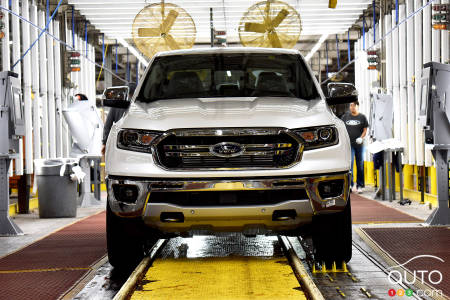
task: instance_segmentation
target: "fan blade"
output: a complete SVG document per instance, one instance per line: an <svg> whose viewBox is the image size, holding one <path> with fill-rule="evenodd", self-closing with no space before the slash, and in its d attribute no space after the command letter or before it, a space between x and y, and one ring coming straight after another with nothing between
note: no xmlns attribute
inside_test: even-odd
<svg viewBox="0 0 450 300"><path fill-rule="evenodd" d="M271 45L273 48L282 48L282 46L277 34L275 31L273 31L268 33L268 37Z"/></svg>
<svg viewBox="0 0 450 300"><path fill-rule="evenodd" d="M268 0L266 2L265 10L264 8L266 18L269 19L270 19L270 1Z"/></svg>
<svg viewBox="0 0 450 300"><path fill-rule="evenodd" d="M264 24L258 23L245 23L245 28L243 29L247 32L251 32L264 33L266 32L266 28Z"/></svg>
<svg viewBox="0 0 450 300"><path fill-rule="evenodd" d="M282 9L277 15L273 20L272 18L272 25L274 28L278 27L281 22L289 15L289 11L285 9Z"/></svg>
<svg viewBox="0 0 450 300"><path fill-rule="evenodd" d="M180 49L179 45L177 43L171 34L166 34L164 40L165 38L166 43L170 49L175 50Z"/></svg>
<svg viewBox="0 0 450 300"><path fill-rule="evenodd" d="M168 33L170 30L175 21L179 14L177 11L173 10L171 10L164 21L161 26L161 31L164 33Z"/></svg>
<svg viewBox="0 0 450 300"><path fill-rule="evenodd" d="M160 36L161 33L160 28L138 28L138 36L141 37L153 37Z"/></svg>

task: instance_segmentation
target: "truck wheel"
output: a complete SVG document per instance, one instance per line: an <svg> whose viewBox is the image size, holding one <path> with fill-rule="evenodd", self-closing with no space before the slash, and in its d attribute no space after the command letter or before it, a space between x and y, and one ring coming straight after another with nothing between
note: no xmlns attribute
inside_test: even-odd
<svg viewBox="0 0 450 300"><path fill-rule="evenodd" d="M312 236L315 253L314 256L316 261L321 263L324 262L329 266L335 261L338 269L343 261L348 262L352 256L352 238L351 213L350 196L346 207L342 212L326 215L313 216Z"/></svg>
<svg viewBox="0 0 450 300"><path fill-rule="evenodd" d="M158 240L153 237L147 237L144 231L144 226L145 226L140 218L123 218L116 216L112 211L107 200L106 225L107 247L108 257L110 264L117 269L131 270L135 268L143 258L147 247L150 247ZM151 245L150 241L154 241Z"/></svg>

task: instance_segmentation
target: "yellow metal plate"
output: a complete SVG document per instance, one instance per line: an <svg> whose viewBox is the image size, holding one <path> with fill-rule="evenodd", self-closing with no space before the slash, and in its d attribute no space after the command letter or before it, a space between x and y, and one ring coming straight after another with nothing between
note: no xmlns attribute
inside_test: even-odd
<svg viewBox="0 0 450 300"><path fill-rule="evenodd" d="M252 299L306 299L304 294L288 262L285 257L268 258L260 257L231 256L227 257L196 258L192 259L185 258L173 259L159 259L154 262L130 299Z"/></svg>

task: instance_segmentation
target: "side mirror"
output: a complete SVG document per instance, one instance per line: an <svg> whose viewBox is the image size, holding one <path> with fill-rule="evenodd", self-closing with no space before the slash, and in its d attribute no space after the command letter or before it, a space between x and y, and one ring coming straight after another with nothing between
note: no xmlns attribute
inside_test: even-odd
<svg viewBox="0 0 450 300"><path fill-rule="evenodd" d="M130 104L130 102L128 98L129 88L128 86L116 86L118 87L113 87L107 88L104 90L102 99L103 101L103 106L121 108L128 108Z"/></svg>
<svg viewBox="0 0 450 300"><path fill-rule="evenodd" d="M328 83L327 87L328 91L328 97L326 97L326 102L327 100L328 105L333 105L350 103L358 100L358 93L356 89L353 84L347 83Z"/></svg>

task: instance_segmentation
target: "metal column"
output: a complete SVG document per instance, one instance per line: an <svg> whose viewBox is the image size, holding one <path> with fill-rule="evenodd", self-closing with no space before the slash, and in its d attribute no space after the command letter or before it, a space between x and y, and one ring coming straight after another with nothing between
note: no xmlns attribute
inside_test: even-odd
<svg viewBox="0 0 450 300"><path fill-rule="evenodd" d="M450 44L449 30L440 30L441 32L441 46L442 44L441 51L441 63L448 64L450 64L450 56L449 49L450 47L449 42ZM444 4L448 4L449 2L449 0L441 0L441 3ZM449 16L449 14L446 15Z"/></svg>
<svg viewBox="0 0 450 300"><path fill-rule="evenodd" d="M406 79L407 91L407 115L408 139L407 137L409 154L408 157L408 162L412 165L416 163L415 134L415 124L416 120L415 115L415 98L413 78L415 70L414 60L415 58L414 35L414 18L409 18L406 23L407 31L407 40L406 38L407 50L406 54L407 60L407 75ZM406 0L406 16L412 14L414 9L413 4L413 0Z"/></svg>
<svg viewBox="0 0 450 300"><path fill-rule="evenodd" d="M421 85L419 84L421 76L423 59L422 54L422 37L423 33L422 18L422 12L415 14L414 21L414 76L415 80L412 84L415 89L414 91L415 97L415 108L415 114L414 124L416 124L420 109L421 89ZM423 130L419 126L415 126L414 134L416 141L415 145L416 159L416 165L424 165L424 154L423 147L424 143L423 134ZM414 9L415 11L421 7L421 0L414 0Z"/></svg>
<svg viewBox="0 0 450 300"><path fill-rule="evenodd" d="M402 126L401 119L402 121L400 105L401 101L400 94L400 78L399 55L399 28L397 28L392 31L391 37L392 41L392 93L393 97L394 119L394 139L402 140ZM391 22L393 28L395 25L395 11L392 11L392 18ZM402 62L404 62L404 58L402 56ZM389 56L389 53L386 55Z"/></svg>
<svg viewBox="0 0 450 300"><path fill-rule="evenodd" d="M60 43L56 42L54 45L54 68L55 96L56 118L55 130L56 134L56 157L63 157L63 148L62 119L63 119L62 112L62 87L61 83L62 79L61 72L61 52ZM58 20L53 20L53 26L54 30L53 30L55 37L60 38L59 29L59 25L60 25Z"/></svg>
<svg viewBox="0 0 450 300"><path fill-rule="evenodd" d="M31 92L32 94L31 86L32 82L31 75L31 56L26 54L22 61L23 65L23 91L24 107L26 132L24 137L25 141L25 174L33 174L33 149L32 126L32 107ZM22 33L23 49L27 49L31 46L30 39L30 27L27 23L25 26L22 26ZM29 1L22 1L22 15L25 19L30 20L29 7Z"/></svg>
<svg viewBox="0 0 450 300"><path fill-rule="evenodd" d="M11 161L7 156L1 156L0 159L0 236L6 236L23 235L22 231L14 222L9 215L9 180L8 173L9 165Z"/></svg>
<svg viewBox="0 0 450 300"><path fill-rule="evenodd" d="M407 59L407 55L406 28L406 24L404 23L399 26L398 42L399 48L398 62L399 78L400 95L399 99L401 135L401 141L403 145L407 145L408 138L407 123ZM405 12L406 10L405 5L399 5L399 14L400 20L405 19ZM404 162L408 162L409 154L409 150L405 151Z"/></svg>
<svg viewBox="0 0 450 300"><path fill-rule="evenodd" d="M438 204L438 208L434 210L432 214L428 218L426 222L431 225L446 225L450 224L449 192L449 180L448 157L448 146L441 148L440 150L437 146L432 152L436 162L436 169Z"/></svg>
<svg viewBox="0 0 450 300"><path fill-rule="evenodd" d="M41 159L41 127L40 125L41 121L41 117L39 80L40 76L39 65L41 62L39 59L39 49L38 45L34 45L36 46L31 50L31 73L33 74L32 79L32 86L31 86L33 97L34 95L33 104L33 134L34 158ZM37 7L34 0L31 4L30 17L30 21L34 24L38 24L38 20ZM33 42L38 36L38 29L34 28L30 28L30 37Z"/></svg>
<svg viewBox="0 0 450 300"><path fill-rule="evenodd" d="M15 17L11 19L12 27L12 47L13 49L12 54L13 63L17 62L21 56L21 50L20 27L20 23L19 18ZM24 144L20 143L19 153L19 157L15 161L15 175L23 175L23 145ZM11 10L15 12L19 15L21 14L19 7L19 0L11 0ZM22 76L21 70L22 64L20 61L16 66L14 70L18 75L19 81L21 80Z"/></svg>
<svg viewBox="0 0 450 300"><path fill-rule="evenodd" d="M441 30L438 30L432 29L432 43L431 41L432 49L432 61L435 62L440 62L441 60L441 34ZM435 4L440 4L441 2L440 0L436 0L432 3ZM449 33L445 30L443 31L447 34Z"/></svg>
<svg viewBox="0 0 450 300"><path fill-rule="evenodd" d="M8 23L9 25L9 13L4 13L3 20L6 26L6 30L4 30L4 36L2 39L1 45L2 49L1 54L2 52L2 58L1 56L2 61L3 71L7 71L10 70L10 62L11 58L10 53L10 46L9 42L10 38L9 29ZM2 7L9 8L9 0L1 0L1 3Z"/></svg>
<svg viewBox="0 0 450 300"><path fill-rule="evenodd" d="M48 123L49 145L49 154L50 158L56 158L56 142L57 144L56 135L56 116L55 93L55 77L54 58L54 54L53 39L47 35L47 75L48 99ZM53 21L50 22L48 29L49 33L53 34ZM48 20L45 21L48 22Z"/></svg>
<svg viewBox="0 0 450 300"><path fill-rule="evenodd" d="M49 124L48 109L48 97L47 74L47 38L44 37L39 40L39 66L40 78L40 94L42 106L42 157L46 159L50 158L49 145L49 133L48 128ZM40 28L45 28L45 12L41 11L38 11L39 25Z"/></svg>

